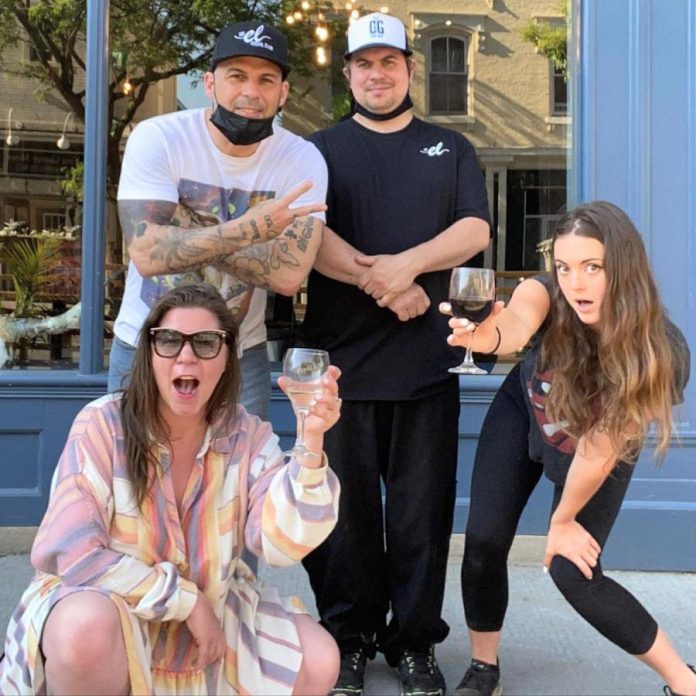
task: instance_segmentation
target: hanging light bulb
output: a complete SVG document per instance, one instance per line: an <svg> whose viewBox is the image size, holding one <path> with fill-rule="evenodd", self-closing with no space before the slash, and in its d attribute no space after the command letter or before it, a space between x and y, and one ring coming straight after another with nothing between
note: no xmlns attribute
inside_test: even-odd
<svg viewBox="0 0 696 696"><path fill-rule="evenodd" d="M10 108L8 114L8 134L5 141L8 146L13 146L19 144L20 140L18 136L12 133L12 116L13 108Z"/></svg>
<svg viewBox="0 0 696 696"><path fill-rule="evenodd" d="M302 20L303 16L301 12L299 11L295 11L293 15L296 21L297 20Z"/></svg>
<svg viewBox="0 0 696 696"><path fill-rule="evenodd" d="M351 2L347 2L345 5L345 9L350 12L353 8L353 3Z"/></svg>
<svg viewBox="0 0 696 696"><path fill-rule="evenodd" d="M319 66L325 66L327 63L327 56L325 48L322 46L318 46L316 50L316 61Z"/></svg>
<svg viewBox="0 0 696 696"><path fill-rule="evenodd" d="M66 133L68 122L72 117L72 111L66 115L61 136L59 138L56 142L57 147L62 150L66 150L70 148L71 144L70 140L67 138Z"/></svg>
<svg viewBox="0 0 696 696"><path fill-rule="evenodd" d="M388 14L389 12L389 7L387 6L384 6L380 7L380 12L383 14Z"/></svg>
<svg viewBox="0 0 696 696"><path fill-rule="evenodd" d="M293 25L295 21L294 16L290 14L286 17L286 21L288 25Z"/></svg>
<svg viewBox="0 0 696 696"><path fill-rule="evenodd" d="M303 1L301 4L301 8L306 11L310 9L310 4L307 0L303 0Z"/></svg>
<svg viewBox="0 0 696 696"><path fill-rule="evenodd" d="M131 94L133 91L133 86L128 77L127 75L122 86L122 90L123 94L127 96Z"/></svg>
<svg viewBox="0 0 696 696"><path fill-rule="evenodd" d="M315 30L316 35L321 42L326 42L329 36L329 32L327 27L322 25L318 25Z"/></svg>
<svg viewBox="0 0 696 696"><path fill-rule="evenodd" d="M353 9L351 12L351 17L354 19L358 19L360 15L358 10L357 9Z"/></svg>

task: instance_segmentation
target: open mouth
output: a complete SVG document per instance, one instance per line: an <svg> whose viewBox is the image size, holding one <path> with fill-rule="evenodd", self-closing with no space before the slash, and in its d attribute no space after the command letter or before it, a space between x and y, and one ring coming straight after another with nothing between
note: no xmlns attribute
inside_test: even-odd
<svg viewBox="0 0 696 696"><path fill-rule="evenodd" d="M173 384L177 394L184 396L191 396L196 392L199 385L199 380L192 377L182 377L174 379Z"/></svg>
<svg viewBox="0 0 696 696"><path fill-rule="evenodd" d="M578 307L579 311L587 311L592 308L593 304L595 304L591 301L587 300L576 300L575 304Z"/></svg>

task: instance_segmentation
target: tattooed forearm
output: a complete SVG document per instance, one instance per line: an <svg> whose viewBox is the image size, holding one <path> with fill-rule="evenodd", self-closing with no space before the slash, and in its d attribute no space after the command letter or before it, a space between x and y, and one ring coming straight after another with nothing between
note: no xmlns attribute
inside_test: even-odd
<svg viewBox="0 0 696 696"><path fill-rule="evenodd" d="M315 218L311 217L304 218L293 221L291 228L295 234L296 242L298 249L303 252L307 251L311 239L314 231L315 222Z"/></svg>
<svg viewBox="0 0 696 696"><path fill-rule="evenodd" d="M279 237L263 243L250 246L236 252L218 265L220 269L258 287L270 288L278 290L286 283L301 283L308 274L314 261L314 254L320 241L323 222L312 217L295 220Z"/></svg>
<svg viewBox="0 0 696 696"><path fill-rule="evenodd" d="M251 219L249 222L240 223L239 227L241 238L248 239L253 243L256 243L261 240L261 234L256 221Z"/></svg>
<svg viewBox="0 0 696 696"><path fill-rule="evenodd" d="M195 210L184 205L166 201L136 200L119 201L119 215L130 255L143 277L196 270L204 266L217 264L244 247L262 242L265 238L256 219L220 223L213 214Z"/></svg>
<svg viewBox="0 0 696 696"><path fill-rule="evenodd" d="M248 247L226 258L218 267L239 279L258 287L271 288L271 274L282 269L291 269L296 270L301 268L301 262L292 251L287 241L280 239L276 239L269 242Z"/></svg>
<svg viewBox="0 0 696 696"><path fill-rule="evenodd" d="M145 233L149 223L164 225L171 223L178 204L169 201L153 200L122 200L118 202L119 218L126 243L129 247L136 237L142 237Z"/></svg>

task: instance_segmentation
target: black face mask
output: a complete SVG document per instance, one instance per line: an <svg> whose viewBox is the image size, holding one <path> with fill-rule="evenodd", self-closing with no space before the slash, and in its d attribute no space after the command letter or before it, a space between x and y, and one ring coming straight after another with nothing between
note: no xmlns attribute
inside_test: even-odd
<svg viewBox="0 0 696 696"><path fill-rule="evenodd" d="M412 108L413 104L408 92L400 105L390 112L385 114L377 114L366 109L351 97L354 104L353 107L353 113L357 113L369 119L376 121L386 121L395 118L409 109Z"/></svg>
<svg viewBox="0 0 696 696"><path fill-rule="evenodd" d="M218 104L210 117L210 121L232 144L241 146L254 144L272 135L273 131L272 126L274 117L259 119L251 119L240 116Z"/></svg>

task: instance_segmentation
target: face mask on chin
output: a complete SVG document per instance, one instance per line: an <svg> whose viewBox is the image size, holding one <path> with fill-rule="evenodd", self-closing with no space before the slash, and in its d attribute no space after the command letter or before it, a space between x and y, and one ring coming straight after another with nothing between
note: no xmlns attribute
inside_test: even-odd
<svg viewBox="0 0 696 696"><path fill-rule="evenodd" d="M354 108L354 113L357 113L371 120L378 121L386 121L395 118L411 108L412 108L413 104L408 92L400 105L390 112L385 114L378 114L370 111L360 104L355 99Z"/></svg>
<svg viewBox="0 0 696 696"><path fill-rule="evenodd" d="M274 117L259 119L246 118L238 115L219 104L218 103L210 118L210 122L221 132L230 143L241 146L255 144L272 135L273 131L272 125Z"/></svg>

